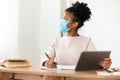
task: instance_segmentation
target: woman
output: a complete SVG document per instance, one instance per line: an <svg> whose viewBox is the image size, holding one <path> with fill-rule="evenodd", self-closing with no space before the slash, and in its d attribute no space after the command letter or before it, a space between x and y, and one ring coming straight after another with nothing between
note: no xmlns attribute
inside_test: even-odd
<svg viewBox="0 0 120 80"><path fill-rule="evenodd" d="M82 27L83 26L85 21L89 20L91 16L91 12L89 8L88 8L86 3L80 3L77 1L76 3L72 4L73 5L65 10L64 20L61 20L60 25L61 31L64 33L66 33L66 36L65 36L58 38L55 39L46 53L47 56L44 57L42 61L42 65L47 67L52 68L56 67L56 64L65 65L76 65L78 60L81 53L81 52L86 51L95 51L96 49L91 40L91 38L85 37L81 35L78 33L78 29ZM103 61L99 64L105 69L109 68L110 64L111 66L111 62L110 58L105 58L104 61ZM50 59L47 58L49 57Z"/></svg>

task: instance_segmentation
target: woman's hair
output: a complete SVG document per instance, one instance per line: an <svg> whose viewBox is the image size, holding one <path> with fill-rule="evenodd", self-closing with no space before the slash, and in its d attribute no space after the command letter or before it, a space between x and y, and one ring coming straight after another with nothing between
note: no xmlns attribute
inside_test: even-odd
<svg viewBox="0 0 120 80"><path fill-rule="evenodd" d="M91 13L90 9L89 8L86 3L81 2L81 3L77 1L77 3L76 1L73 5L72 3L72 6L66 9L65 11L72 13L74 17L72 20L75 21L79 22L78 28L79 28L84 25L84 22L90 19Z"/></svg>

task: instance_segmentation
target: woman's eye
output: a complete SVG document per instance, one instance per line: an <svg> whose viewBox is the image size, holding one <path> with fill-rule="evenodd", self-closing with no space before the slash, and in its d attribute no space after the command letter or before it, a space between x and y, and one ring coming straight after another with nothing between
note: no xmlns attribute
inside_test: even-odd
<svg viewBox="0 0 120 80"><path fill-rule="evenodd" d="M64 20L67 20L65 17Z"/></svg>

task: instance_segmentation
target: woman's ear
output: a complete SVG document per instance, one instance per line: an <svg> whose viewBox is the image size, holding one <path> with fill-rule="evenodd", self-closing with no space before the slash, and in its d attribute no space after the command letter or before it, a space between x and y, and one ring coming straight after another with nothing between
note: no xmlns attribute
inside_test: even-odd
<svg viewBox="0 0 120 80"><path fill-rule="evenodd" d="M73 24L73 28L78 26L80 24L78 22L74 22Z"/></svg>

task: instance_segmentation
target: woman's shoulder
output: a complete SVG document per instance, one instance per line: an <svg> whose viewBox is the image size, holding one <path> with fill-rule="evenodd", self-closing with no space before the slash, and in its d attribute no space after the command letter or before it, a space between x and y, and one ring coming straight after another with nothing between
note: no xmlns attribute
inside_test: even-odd
<svg viewBox="0 0 120 80"><path fill-rule="evenodd" d="M81 34L80 38L82 39L89 40L91 39L91 37L83 36Z"/></svg>

